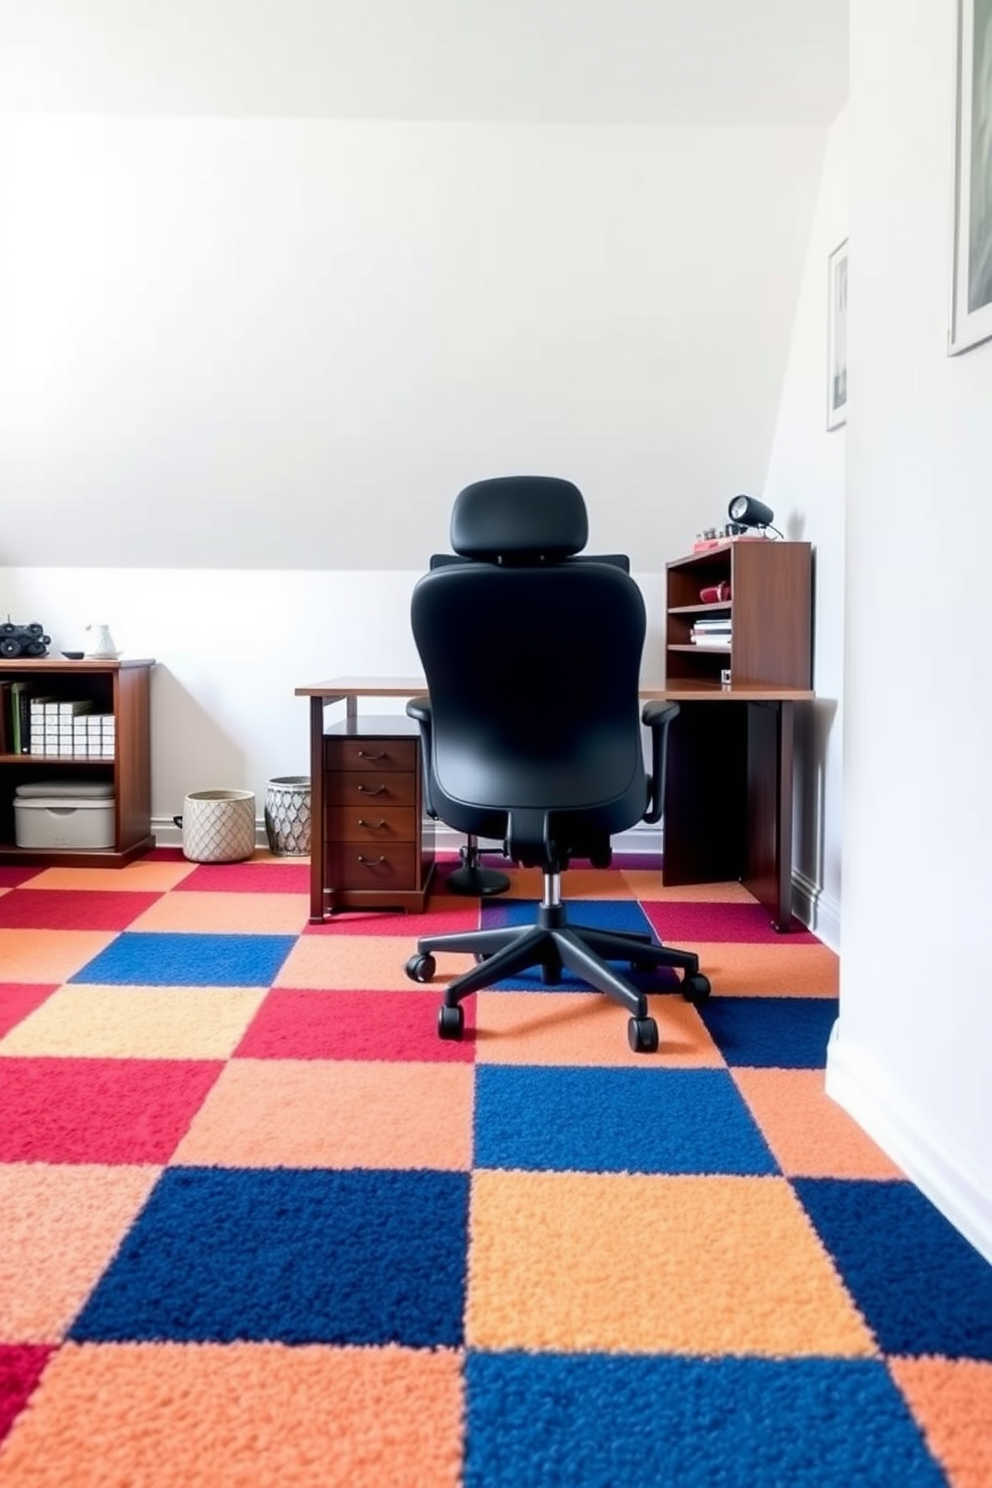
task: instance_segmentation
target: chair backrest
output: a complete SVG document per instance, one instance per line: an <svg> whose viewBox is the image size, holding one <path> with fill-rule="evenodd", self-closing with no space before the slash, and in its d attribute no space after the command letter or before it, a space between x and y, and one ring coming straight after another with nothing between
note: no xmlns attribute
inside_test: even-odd
<svg viewBox="0 0 992 1488"><path fill-rule="evenodd" d="M616 553L608 554L584 554L563 558L561 563L590 562L604 563L618 568L625 573L630 573L630 561L628 555ZM455 553L437 553L431 555L428 566L432 570L442 567L463 564L469 560Z"/></svg>
<svg viewBox="0 0 992 1488"><path fill-rule="evenodd" d="M434 567L415 586L411 620L432 703L432 797L442 819L458 830L508 839L518 860L559 864L570 855L601 855L611 833L628 828L644 814L648 793L639 716L638 682L647 620L640 591L620 565L577 556L587 537L586 505L571 482L521 477L477 483L459 495L452 514L452 544L459 560Z"/></svg>

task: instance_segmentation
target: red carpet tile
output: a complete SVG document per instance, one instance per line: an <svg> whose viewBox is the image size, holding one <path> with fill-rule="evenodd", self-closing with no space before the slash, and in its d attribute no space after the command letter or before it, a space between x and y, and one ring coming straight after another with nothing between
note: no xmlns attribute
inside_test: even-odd
<svg viewBox="0 0 992 1488"><path fill-rule="evenodd" d="M36 1008L41 1005L56 988L54 984L10 983L0 983L0 1038L14 1027Z"/></svg>
<svg viewBox="0 0 992 1488"><path fill-rule="evenodd" d="M23 887L0 898L0 926L11 929L96 930L122 930L127 928L137 916L157 901L159 894L125 892L115 893L97 890L86 893L57 890L34 891L27 887Z"/></svg>
<svg viewBox="0 0 992 1488"><path fill-rule="evenodd" d="M308 894L310 885L309 864L285 860L281 862L266 861L229 864L199 864L192 867L190 872L176 887L179 892L292 893Z"/></svg>
<svg viewBox="0 0 992 1488"><path fill-rule="evenodd" d="M0 1343L0 1440L4 1437L15 1419L27 1402L38 1381L52 1351L51 1347L26 1344L10 1345Z"/></svg>
<svg viewBox="0 0 992 1488"><path fill-rule="evenodd" d="M352 1059L445 1062L471 1062L474 1057L475 1004L467 1003L465 1010L466 1037L460 1042L439 1040L436 1030L437 992L432 990L388 991L325 991L276 988L271 991L234 1052L236 1057L259 1059Z"/></svg>
<svg viewBox="0 0 992 1488"><path fill-rule="evenodd" d="M608 871L579 867L563 875L563 893L595 923L646 930L698 952L715 994L700 1007L638 974L660 1028L657 1054L632 1053L624 1010L573 979L553 987L526 975L466 999L464 1040L440 1041L435 1024L445 984L473 958L440 954L433 984L412 984L403 970L419 935L529 918L541 884L535 871L513 871L511 893L483 903L446 893L447 859L426 914L350 913L309 925L309 864L260 852L247 864L195 865L168 848L121 869L0 869L0 1456L4 1488L620 1488L987 1488L992 1482L992 1269L823 1089L826 1046L837 1011L838 959L803 927L781 936L739 883L664 887L656 861L626 857Z"/></svg>
<svg viewBox="0 0 992 1488"><path fill-rule="evenodd" d="M10 1056L0 1063L0 1104L5 1115L0 1130L0 1162L95 1163L159 1163L168 1161L184 1131L223 1067L218 1062L179 1060L132 1060L53 1058L22 1059Z"/></svg>

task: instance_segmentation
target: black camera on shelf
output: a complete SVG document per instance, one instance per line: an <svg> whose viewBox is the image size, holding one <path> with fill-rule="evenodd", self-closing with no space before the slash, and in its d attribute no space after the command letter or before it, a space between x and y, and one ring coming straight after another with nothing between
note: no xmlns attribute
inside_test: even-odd
<svg viewBox="0 0 992 1488"><path fill-rule="evenodd" d="M36 622L25 626L13 623L9 620L0 624L0 657L7 660L18 659L35 659L47 656L52 637L44 633L44 627Z"/></svg>

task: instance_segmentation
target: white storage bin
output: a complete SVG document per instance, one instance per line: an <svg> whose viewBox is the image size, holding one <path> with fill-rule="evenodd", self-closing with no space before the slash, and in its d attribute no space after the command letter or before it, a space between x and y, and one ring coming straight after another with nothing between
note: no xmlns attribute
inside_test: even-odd
<svg viewBox="0 0 992 1488"><path fill-rule="evenodd" d="M36 781L16 786L14 794L16 798L59 798L63 797L112 799L114 794L114 786L112 781L83 780L76 778L62 778L64 779Z"/></svg>
<svg viewBox="0 0 992 1488"><path fill-rule="evenodd" d="M56 797L24 798L14 797L15 843L20 848L93 850L114 848L114 799L60 796Z"/></svg>

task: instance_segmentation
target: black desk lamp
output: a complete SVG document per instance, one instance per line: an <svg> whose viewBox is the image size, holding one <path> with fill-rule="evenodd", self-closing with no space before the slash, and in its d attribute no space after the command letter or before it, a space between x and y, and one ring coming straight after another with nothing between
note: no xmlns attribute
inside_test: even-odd
<svg viewBox="0 0 992 1488"><path fill-rule="evenodd" d="M774 511L756 498L741 494L733 497L727 510L731 521L745 527L766 528L781 537L781 533L773 526Z"/></svg>

